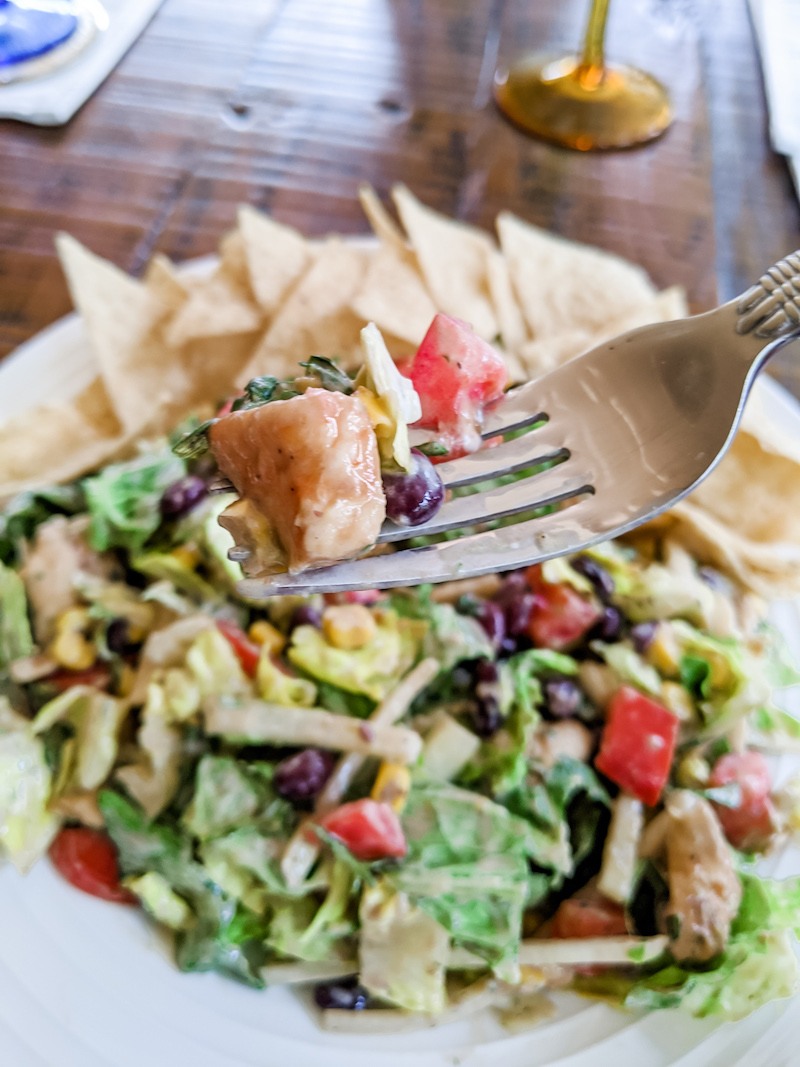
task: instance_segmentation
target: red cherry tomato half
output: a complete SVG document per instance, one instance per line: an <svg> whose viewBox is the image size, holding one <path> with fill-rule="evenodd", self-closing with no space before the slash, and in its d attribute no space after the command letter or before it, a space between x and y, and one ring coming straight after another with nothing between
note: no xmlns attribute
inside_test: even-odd
<svg viewBox="0 0 800 1067"><path fill-rule="evenodd" d="M598 895L587 899L573 898L563 901L552 919L551 936L555 938L587 938L625 935L627 931L623 907Z"/></svg>
<svg viewBox="0 0 800 1067"><path fill-rule="evenodd" d="M243 669L248 676L254 677L256 673L261 651L260 646L251 641L243 630L237 624L217 618L216 623L218 629L230 643Z"/></svg>
<svg viewBox="0 0 800 1067"><path fill-rule="evenodd" d="M622 686L609 704L599 752L595 760L595 767L626 791L650 806L657 803L669 775L679 728L678 718L666 708L629 686Z"/></svg>
<svg viewBox="0 0 800 1067"><path fill-rule="evenodd" d="M324 817L320 826L341 840L356 858L366 861L406 856L407 847L399 816L389 804L367 798L344 804Z"/></svg>
<svg viewBox="0 0 800 1067"><path fill-rule="evenodd" d="M536 596L528 628L528 633L535 646L559 651L568 649L576 644L600 619L601 613L593 602L566 583L546 583L541 578L541 569L538 565L526 571L526 577Z"/></svg>
<svg viewBox="0 0 800 1067"><path fill-rule="evenodd" d="M712 769L710 785L716 787L734 783L739 785L741 792L741 803L734 808L715 802L714 807L727 838L734 847L745 850L755 850L763 846L774 832L776 823L774 807L770 798L771 783L768 765L762 754L752 751L740 753L728 753L719 758Z"/></svg>
<svg viewBox="0 0 800 1067"><path fill-rule="evenodd" d="M85 827L67 827L62 829L50 847L49 854L54 865L59 872L70 884L86 893L112 902L129 905L138 903L136 896L120 885L117 851L112 841L104 831Z"/></svg>
<svg viewBox="0 0 800 1067"><path fill-rule="evenodd" d="M43 683L54 686L60 693L72 687L80 685L91 686L98 689L107 689L111 680L111 671L105 664L99 664L86 670L78 671L61 670L43 679Z"/></svg>

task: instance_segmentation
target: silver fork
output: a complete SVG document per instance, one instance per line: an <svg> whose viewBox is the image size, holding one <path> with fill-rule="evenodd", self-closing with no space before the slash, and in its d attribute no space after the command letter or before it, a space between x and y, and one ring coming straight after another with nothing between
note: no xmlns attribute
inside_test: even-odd
<svg viewBox="0 0 800 1067"><path fill-rule="evenodd" d="M633 529L680 501L715 467L731 443L755 377L777 349L800 335L800 250L776 264L744 295L700 316L635 329L597 347L544 376L510 391L486 419L482 437L490 438L539 423L544 424L500 445L439 465L438 471L448 489L466 486L545 463L556 464L515 482L447 501L431 521L411 529L386 521L378 542L386 543L473 526L520 514L522 521L429 546L362 558L319 569L240 581L238 588L248 598L259 599L278 594L332 592L435 583L522 567L581 549ZM539 517L524 517L524 513L577 498L574 503ZM241 549L233 548L230 558L242 560Z"/></svg>

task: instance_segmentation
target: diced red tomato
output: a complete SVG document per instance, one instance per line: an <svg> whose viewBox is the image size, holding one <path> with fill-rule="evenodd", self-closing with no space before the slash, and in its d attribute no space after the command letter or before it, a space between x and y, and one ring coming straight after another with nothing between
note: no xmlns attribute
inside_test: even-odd
<svg viewBox="0 0 800 1067"><path fill-rule="evenodd" d="M735 808L715 802L714 807L727 838L734 847L745 850L756 850L763 846L774 832L776 825L776 813L770 797L771 783L768 765L762 754L752 751L740 753L728 753L717 760L712 770L709 785L716 787L734 783L739 785L741 792L741 803Z"/></svg>
<svg viewBox="0 0 800 1067"><path fill-rule="evenodd" d="M44 684L54 686L60 693L72 687L80 685L91 686L98 689L107 689L111 680L111 672L108 666L104 664L97 664L86 670L78 671L60 670L42 680Z"/></svg>
<svg viewBox="0 0 800 1067"><path fill-rule="evenodd" d="M236 654L245 673L251 677L255 676L261 651L260 646L251 641L243 630L237 624L217 618L216 625L220 631L230 643Z"/></svg>
<svg viewBox="0 0 800 1067"><path fill-rule="evenodd" d="M601 614L598 608L592 601L566 583L547 583L541 580L541 569L538 565L528 569L526 576L536 596L528 628L529 637L537 647L565 650L573 646L599 621Z"/></svg>
<svg viewBox="0 0 800 1067"><path fill-rule="evenodd" d="M678 718L666 708L629 686L623 686L616 693L609 704L599 752L595 760L595 767L626 791L651 806L657 803L669 775L679 728Z"/></svg>
<svg viewBox="0 0 800 1067"><path fill-rule="evenodd" d="M611 936L621 936L627 933L624 910L621 906L598 895L588 898L572 898L562 902L552 920L551 936L555 938L587 938Z"/></svg>
<svg viewBox="0 0 800 1067"><path fill-rule="evenodd" d="M137 899L133 893L121 886L116 848L107 833L101 830L84 827L68 827L61 830L49 850L50 857L57 870L70 884L88 894L113 902L123 904L138 904Z"/></svg>
<svg viewBox="0 0 800 1067"><path fill-rule="evenodd" d="M389 804L367 798L344 804L324 817L321 824L324 829L341 840L356 858L366 861L406 856L407 847L399 816Z"/></svg>
<svg viewBox="0 0 800 1067"><path fill-rule="evenodd" d="M221 418L230 413L233 407L234 401L245 394L239 393L228 398L217 413L216 417Z"/></svg>
<svg viewBox="0 0 800 1067"><path fill-rule="evenodd" d="M381 590L375 589L367 589L344 592L324 594L325 602L331 604L343 604L352 603L368 605L373 604L382 599L385 595Z"/></svg>
<svg viewBox="0 0 800 1067"><path fill-rule="evenodd" d="M408 372L421 401L422 417L417 425L437 430L438 437L450 450L447 457L436 457L435 462L476 451L482 444L478 430L485 406L500 398L507 383L507 370L500 354L490 345L475 334L467 323L443 314L436 314L415 356Z"/></svg>

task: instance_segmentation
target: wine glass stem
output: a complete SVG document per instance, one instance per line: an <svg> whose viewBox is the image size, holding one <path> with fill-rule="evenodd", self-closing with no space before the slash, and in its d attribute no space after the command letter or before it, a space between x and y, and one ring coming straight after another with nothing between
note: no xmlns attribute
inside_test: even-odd
<svg viewBox="0 0 800 1067"><path fill-rule="evenodd" d="M595 84L602 79L604 63L604 41L608 11L610 0L592 0L586 28L582 60L580 65L582 79Z"/></svg>

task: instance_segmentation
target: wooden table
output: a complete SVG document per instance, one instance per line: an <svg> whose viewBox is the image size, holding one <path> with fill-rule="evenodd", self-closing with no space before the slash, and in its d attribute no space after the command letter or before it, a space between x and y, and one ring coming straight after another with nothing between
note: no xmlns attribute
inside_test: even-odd
<svg viewBox="0 0 800 1067"><path fill-rule="evenodd" d="M797 204L784 161L769 151L760 75L744 0L671 0L656 4L614 0L607 48L614 58L633 60L661 77L672 89L678 118L662 141L637 151L600 155L569 152L530 140L506 124L491 103L491 79L496 64L530 46L569 49L579 38L587 0L168 0L107 82L64 129L47 129L0 121L0 357L70 309L53 246L53 232L63 228L131 272L139 272L156 249L178 259L209 253L232 222L236 203L248 200L310 234L363 231L367 228L356 199L357 184L367 179L383 194L398 179L436 208L487 227L502 207L562 234L601 245L642 263L659 285L683 282L695 309L734 296L800 241ZM775 369L800 397L800 374L788 352Z"/></svg>

